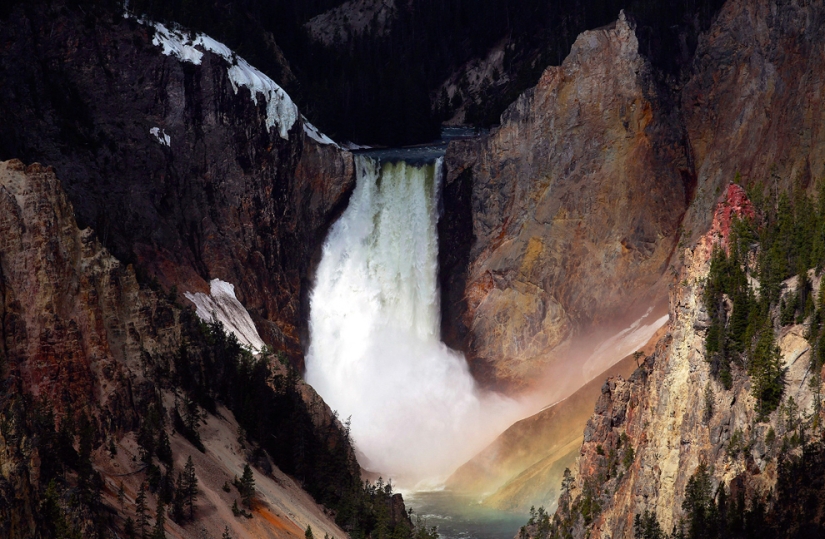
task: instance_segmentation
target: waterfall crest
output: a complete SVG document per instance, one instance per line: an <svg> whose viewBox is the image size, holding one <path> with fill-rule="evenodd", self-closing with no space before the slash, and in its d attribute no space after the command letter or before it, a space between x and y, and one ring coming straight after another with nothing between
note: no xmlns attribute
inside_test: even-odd
<svg viewBox="0 0 825 539"><path fill-rule="evenodd" d="M364 467L412 485L424 479L438 480L471 457L519 416L514 402L493 394L483 394L476 388L463 357L440 342L440 312L437 273L437 198L441 180L442 160L418 167L404 162L382 164L364 156L356 156L357 184L347 209L332 228L326 240L310 300L310 347L308 353L306 379L343 418L351 417L352 434Z"/></svg>

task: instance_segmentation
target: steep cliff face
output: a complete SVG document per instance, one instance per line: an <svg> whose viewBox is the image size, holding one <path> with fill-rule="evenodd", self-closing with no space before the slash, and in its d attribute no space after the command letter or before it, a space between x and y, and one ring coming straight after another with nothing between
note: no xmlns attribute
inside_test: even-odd
<svg viewBox="0 0 825 539"><path fill-rule="evenodd" d="M446 213L462 219L455 226L447 220L441 232L444 279L443 319L449 344L465 348L474 371L487 382L524 387L556 360L576 337L607 323L628 322L651 306L661 305L665 297L664 279L692 187L690 167L683 143L683 131L665 92L657 88L651 66L640 54L633 23L623 15L613 26L582 33L562 66L547 68L537 86L523 95L502 115L502 125L481 140L453 142L448 149L445 194ZM453 232L469 228L471 221L472 241Z"/></svg>
<svg viewBox="0 0 825 539"><path fill-rule="evenodd" d="M152 390L144 374L146 358L174 349L180 340L180 329L175 311L167 302L139 287L132 269L121 264L104 251L90 229L78 230L71 206L52 170L36 164L28 167L15 160L0 164L0 177L2 188L0 227L3 233L0 251L3 287L3 343L7 382L35 397L45 398L59 410L87 411L93 406L100 411L100 420L111 428L133 426L136 420L133 399Z"/></svg>
<svg viewBox="0 0 825 539"><path fill-rule="evenodd" d="M700 39L692 72L682 91L682 107L697 178L696 198L686 219L685 228L695 239L706 230L711 218L713 205L721 189L739 172L747 184L762 182L786 187L790 184L808 185L812 179L819 179L825 169L825 110L822 106L825 62L821 53L825 38L825 9L820 2L798 2L730 0L726 3L709 31Z"/></svg>
<svg viewBox="0 0 825 539"><path fill-rule="evenodd" d="M373 39L385 36L390 29L393 18L397 15L395 0L353 0L344 3L309 20L304 26L313 40L320 42L327 46L345 46L357 38L369 34Z"/></svg>
<svg viewBox="0 0 825 539"><path fill-rule="evenodd" d="M160 424L171 447L167 475L183 467L187 455L195 455L201 495L199 528L168 522L169 530L182 537L194 537L202 527L217 537L229 523L235 537L276 536L302 537L307 524L334 537L347 536L297 483L272 465L269 457L252 440L238 440L239 429L231 410L221 407L220 413L204 414L203 451L196 449L165 414L190 394L186 391L210 361L205 354L209 345L200 334L195 317L158 289L139 284L132 266L120 263L103 248L91 229L77 228L73 208L51 168L11 161L0 163L0 373L0 533L5 537L53 536L72 532L88 537L123 529L127 516L137 520L134 505L139 486L151 473L154 463L145 438L147 417L162 410ZM357 481L357 464L339 421L313 390L295 378L297 398L307 412L308 425L298 418L290 427L320 433L332 449L344 455L342 471ZM266 521L235 522L230 510L232 495L220 492L222 484L241 472L246 458L256 463L259 500L254 512ZM286 376L286 367L276 364L270 371L271 377ZM151 508L163 489L148 494ZM117 489L125 490L124 499L118 500Z"/></svg>
<svg viewBox="0 0 825 539"><path fill-rule="evenodd" d="M233 284L239 300L249 310L266 343L284 345L299 362L302 320L306 318L301 303L313 259L329 224L344 204L354 181L352 159L304 121L291 101L274 83L218 43L183 32L142 23L115 10L84 11L69 4L36 2L15 7L0 27L1 110L7 126L0 134L0 157L43 162L56 168L81 223L93 226L104 245L120 258L157 277L164 287L176 286L180 291L207 292L210 279L219 278Z"/></svg>
<svg viewBox="0 0 825 539"><path fill-rule="evenodd" d="M813 425L811 435L812 449L820 435L821 411L816 402L822 390L821 377L812 372L811 347L804 336L806 329L801 323L778 329L778 344L785 369L784 398L777 412L761 415L753 390L754 379L741 368L734 369L729 390L713 373L704 344L710 324L703 298L714 245L726 246L733 216L743 216L753 211L740 186L730 185L716 212L710 229L693 248L684 251L685 265L671 296L671 331L658 343L656 350L629 379L611 378L606 382L584 434L574 481L568 483L555 519L560 529L571 529L574 537L633 537L635 516L650 512L664 531L693 526L685 502L692 479L702 465L708 476L707 496L714 501L722 491L729 501L726 518L731 519L734 512L757 511L760 503L774 515L786 513L788 523L811 525L822 520L814 513L804 517L788 496L788 473L779 486L780 466L793 470L793 459L801 457L798 440L807 425ZM783 528L780 517L771 517L772 533L793 534L795 529ZM811 479L822 472L811 461ZM786 284L791 294L797 283L792 278ZM813 279L814 294L819 290L819 279Z"/></svg>

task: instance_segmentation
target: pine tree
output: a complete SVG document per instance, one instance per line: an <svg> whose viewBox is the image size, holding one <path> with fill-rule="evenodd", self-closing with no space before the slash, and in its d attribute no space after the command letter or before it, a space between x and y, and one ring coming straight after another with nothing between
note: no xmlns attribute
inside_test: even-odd
<svg viewBox="0 0 825 539"><path fill-rule="evenodd" d="M225 530L221 538L222 539L232 539L232 536L230 535L228 526L225 526Z"/></svg>
<svg viewBox="0 0 825 539"><path fill-rule="evenodd" d="M173 455L168 437L164 429L161 428L158 437L156 449L157 458L168 467L171 468L173 460Z"/></svg>
<svg viewBox="0 0 825 539"><path fill-rule="evenodd" d="M136 500L137 528L140 538L145 538L147 535L148 522L149 518L147 512L146 500L145 483L142 482L140 486Z"/></svg>
<svg viewBox="0 0 825 539"><path fill-rule="evenodd" d="M751 354L751 360L748 366L748 372L752 378L752 393L758 402L757 412L763 417L775 410L781 401L785 383L785 371L779 347L775 343L775 339L772 324L768 321L763 328Z"/></svg>
<svg viewBox="0 0 825 539"><path fill-rule="evenodd" d="M135 539L135 525L133 519L130 517L128 517L124 525L124 532L125 536L129 539Z"/></svg>
<svg viewBox="0 0 825 539"><path fill-rule="evenodd" d="M184 474L179 472L178 476L172 504L172 517L174 521L179 523L184 521L185 516L185 510L184 510L186 498L186 486L184 482Z"/></svg>
<svg viewBox="0 0 825 539"><path fill-rule="evenodd" d="M162 497L158 497L157 505L156 510L156 521L154 530L152 535L152 539L166 539L165 530L165 511L166 513L165 505L162 499Z"/></svg>
<svg viewBox="0 0 825 539"><path fill-rule="evenodd" d="M198 482L195 471L195 467L191 457L189 455L184 469L183 478L183 484L185 491L185 504L188 509L190 519L194 518L194 508L198 493Z"/></svg>
<svg viewBox="0 0 825 539"><path fill-rule="evenodd" d="M239 482L238 487L239 492L241 495L243 504L248 507L251 507L252 500L255 492L255 485L253 473L248 463L245 464L243 474Z"/></svg>
<svg viewBox="0 0 825 539"><path fill-rule="evenodd" d="M313 535L312 529L310 525L308 525L305 531L305 539L314 539L314 533Z"/></svg>
<svg viewBox="0 0 825 539"><path fill-rule="evenodd" d="M682 506L688 525L688 538L695 539L710 537L717 520L717 508L712 493L712 486L711 482L712 474L707 465L703 461L689 480L685 490L685 496Z"/></svg>

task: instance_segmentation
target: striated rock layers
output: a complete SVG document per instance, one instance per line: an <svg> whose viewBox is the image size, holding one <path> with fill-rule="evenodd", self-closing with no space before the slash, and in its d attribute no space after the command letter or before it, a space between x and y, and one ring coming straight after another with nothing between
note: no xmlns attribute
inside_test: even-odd
<svg viewBox="0 0 825 539"><path fill-rule="evenodd" d="M116 521L109 516L78 513L78 506L94 510L97 502L85 502L89 483L83 483L84 472L101 489L111 512L116 505L116 480L130 488L130 509L145 467L134 437L151 409L164 400L169 409L181 391L172 381L183 376L184 362L196 366L202 347L194 315L154 288L139 284L132 266L120 263L102 247L92 230L77 228L73 208L51 168L14 161L0 162L0 378L0 536L6 537L48 536L61 517L85 537L104 527L121 526L126 516ZM208 451L202 455L179 435L171 437L181 469L187 452L198 454L201 486L204 491L203 513L213 515L213 506L225 514L230 506L211 495L243 465L241 448L229 449L239 430L235 425L221 441L204 433ZM260 489L276 489L276 482L298 499L288 510L268 508L291 526L288 535L301 537L308 522L338 538L346 536L307 495L263 458L257 459L278 481L259 475ZM323 401L306 384L296 382L313 424L332 443L345 443L343 428ZM73 435L67 448L54 433L56 419L62 437L76 419L89 422L75 458ZM216 537L223 529L221 513L202 521ZM69 484L62 499L44 492L51 478L59 485ZM223 410L224 419L210 415L210 425L232 422L230 411ZM85 472L79 463L85 454L93 471ZM113 461L118 446L122 454L136 457ZM195 536L195 526L188 533L174 526L180 536ZM63 503L79 491L82 502ZM234 536L249 536L238 526ZM102 448L106 439L115 450Z"/></svg>
<svg viewBox="0 0 825 539"><path fill-rule="evenodd" d="M681 104L697 178L696 198L686 218L685 229L695 239L705 231L710 223L713 206L722 189L739 172L745 184L761 183L788 188L790 183L807 187L812 179L820 179L825 173L825 57L822 52L825 41L825 6L820 2L791 2L772 0L728 0L709 31L701 36L690 77L681 92Z"/></svg>
<svg viewBox="0 0 825 539"><path fill-rule="evenodd" d="M5 127L0 134L0 157L43 162L56 168L81 224L94 227L102 243L120 259L129 262L168 288L176 285L181 292L208 292L211 278L233 283L238 300L248 309L265 342L286 346L294 359L299 359L302 321L306 318L301 298L306 295L313 260L331 221L344 205L354 182L352 155L327 142L299 116L291 124L273 126L264 94L236 84L228 72L245 67L241 61L232 69L226 57L200 46L194 54L203 56L197 65L167 46L154 27L105 8L84 11L65 2L34 2L16 6L0 25L0 111Z"/></svg>
<svg viewBox="0 0 825 539"><path fill-rule="evenodd" d="M782 328L777 339L787 369L784 401L779 410L765 419L759 419L749 377L742 369L735 370L731 389L727 390L711 372L711 365L705 358L705 338L710 321L702 299L713 246L727 242L732 214L741 216L752 211L741 187L731 184L713 216L712 227L693 248L685 250L685 265L670 297L671 331L659 341L656 350L629 379L612 378L605 382L594 411L585 429L574 481L560 500L558 514L574 537L634 538L634 516L650 510L666 533L671 531L685 514L682 506L688 482L702 463L710 470L712 495L727 489L731 500L769 499L777 484L779 455L785 453L794 429L795 414L808 412L821 388L810 385L810 346L804 337L803 324ZM570 511L587 506L588 517ZM814 280L815 294L819 287L819 279ZM788 406L797 406L790 414ZM794 282L785 283L793 290Z"/></svg>
<svg viewBox="0 0 825 539"><path fill-rule="evenodd" d="M613 26L581 34L562 67L547 69L536 87L523 95L502 116L502 125L480 140L456 142L448 150L445 196L446 217L441 228L444 335L451 346L465 349L476 373L492 384L523 386L560 356L575 357L564 346L598 326L665 298L663 282L669 279L668 262L682 230L685 241L694 241L708 229L716 201L727 183L740 173L743 185L765 184L784 189L808 186L825 172L825 118L822 105L825 61L821 51L825 43L825 8L821 2L794 2L729 0L700 39L692 62L676 77L654 71L640 54L632 23L623 17Z"/></svg>
<svg viewBox="0 0 825 539"><path fill-rule="evenodd" d="M597 328L633 321L652 305L663 305L666 294L662 279L679 236L678 229L692 191L692 175L683 141L684 133L667 92L660 90L649 62L640 55L633 23L622 14L615 25L581 34L562 66L547 68L537 86L524 94L503 114L501 126L479 140L453 142L447 151L447 176L444 191L446 215L441 226L444 336L448 344L465 349L474 372L489 384L523 387L569 350L573 338Z"/></svg>

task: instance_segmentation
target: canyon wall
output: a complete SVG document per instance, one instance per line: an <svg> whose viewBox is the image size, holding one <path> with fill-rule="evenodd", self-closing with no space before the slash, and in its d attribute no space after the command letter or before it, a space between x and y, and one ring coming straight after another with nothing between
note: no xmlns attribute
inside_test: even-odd
<svg viewBox="0 0 825 539"><path fill-rule="evenodd" d="M665 299L665 285L681 264L672 255L678 241L693 242L708 229L714 206L724 187L739 174L743 185L771 186L775 189L808 188L825 173L825 138L821 102L823 91L823 6L816 2L728 1L699 39L694 59L675 75L655 69L641 53L633 22L624 16L613 26L582 33L562 66L547 68L537 86L524 94L501 117L501 126L479 140L453 142L448 151L442 238L443 332L447 344L465 351L477 377L493 385L525 387L564 356L575 357L574 338Z"/></svg>
<svg viewBox="0 0 825 539"><path fill-rule="evenodd" d="M135 498L146 469L144 428L147 417L161 402L170 410L186 397L180 379L204 367L204 341L193 314L156 287L139 284L132 266L122 264L103 248L92 230L77 228L73 208L51 168L14 161L0 162L0 370L3 380L0 392L0 531L4 537L31 537L55 532L60 521L84 536L95 536L102 529L123 529L125 517L134 515ZM256 514L276 520L288 536L302 537L307 523L337 538L347 536L296 482L285 475L250 441L237 440L239 429L230 410L222 408L220 413L204 414L208 428L203 432L204 451L199 451L164 418L177 467L182 470L187 454L195 456L201 493L199 526L217 536L230 523L235 537L264 537L260 521L232 524L230 494L219 494L222 484L241 472L245 459L255 462L260 501ZM326 440L349 457L353 469L343 471L357 477L354 452L346 445L342 425L312 389L296 379L298 393L309 411L310 426L297 422L293 426L323 432ZM183 538L197 536L197 528L169 523L170 529ZM99 501L87 500L87 489L97 490L110 509L100 510ZM60 442L74 429L77 424L82 442ZM284 376L284 367L275 363L272 374ZM118 498L118 487L125 490L126 503ZM83 458L88 458L92 469L83 471ZM70 495L80 500L69 503Z"/></svg>
<svg viewBox="0 0 825 539"><path fill-rule="evenodd" d="M702 299L713 244L726 244L732 215L748 204L742 187L727 184L738 175L744 187L783 193L796 189L812 191L825 172L825 140L821 107L825 10L821 2L728 1L707 33L701 35L694 63L676 87L690 158L698 185L684 221L685 242L695 246L678 253L682 267L670 296L670 331L644 365L628 379L614 378L604 384L592 418L587 423L573 481L566 485L555 520L576 537L633 537L635 516L651 512L666 533L684 524L686 487L702 463L709 469L711 494L727 490L731 499L766 500L774 532L803 537L822 523L816 512L810 513L808 493L816 499L822 462L815 443L801 451L787 444L795 435L794 407L814 425L813 440L818 436L817 401L822 373L811 373L811 346L806 339L808 330L802 323L778 329L777 339L786 370L785 397L779 411L766 419L758 417L749 377L739 370L728 390L712 375L704 344L710 321ZM794 474L794 458L807 462L804 481ZM785 282L783 295L793 294L798 285L796 277ZM540 533L535 522L524 530L530 534ZM574 513L586 506L588 515L579 519ZM811 272L815 294L820 280Z"/></svg>
<svg viewBox="0 0 825 539"><path fill-rule="evenodd" d="M308 125L286 95L273 90L266 77L208 40L196 47L186 32L157 27L114 10L85 11L62 2L33 2L15 7L0 27L1 112L6 126L0 134L0 158L47 163L56 169L82 226L92 226L103 244L121 260L134 264L140 273L182 292L208 292L210 279L218 278L233 284L239 300L249 310L265 342L286 348L296 363L301 361L301 336L305 326L307 289L327 228L344 206L355 181L351 156ZM277 104L284 115L280 124L270 105ZM248 78L245 85L238 83L238 73Z"/></svg>
<svg viewBox="0 0 825 539"><path fill-rule="evenodd" d="M787 189L797 185L805 188L825 175L825 109L822 104L825 93L825 58L822 53L825 42L825 6L820 2L760 0L755 1L731 0L726 3L709 30L701 36L692 68L681 92L681 109L688 136L697 183L696 196L684 224L685 231L695 240L708 229L714 205L723 188L739 173L745 185L759 184Z"/></svg>
<svg viewBox="0 0 825 539"><path fill-rule="evenodd" d="M786 371L783 402L777 412L761 417L752 390L753 380L741 368L734 370L730 390L711 374L712 365L705 350L705 338L711 322L703 300L713 247L728 242L732 217L752 211L741 187L731 184L714 214L711 229L692 247L684 252L685 264L671 295L669 333L660 340L655 351L630 378L614 377L604 383L592 417L588 420L575 469L575 480L567 485L555 517L561 528L571 530L574 537L633 537L635 516L650 512L665 532L690 526L684 505L689 482L702 464L710 472L709 496L715 500L723 490L728 492L730 515L741 498L753 511L758 499L775 514L790 513L789 522L805 526L822 520L815 512L799 518L803 509L790 502L778 483L781 467L789 468L787 458L811 459L810 465L816 467L816 460L791 442L803 422L813 420L812 441L821 436L815 402L822 390L821 377L811 372L811 346L806 339L804 324L792 324L778 331L778 344ZM816 489L816 475L822 471L813 467L809 478ZM790 295L796 287L796 277L786 283ZM814 294L819 290L819 278L813 279ZM782 528L781 534L792 534L794 530Z"/></svg>
<svg viewBox="0 0 825 539"><path fill-rule="evenodd" d="M442 243L443 333L448 344L465 350L474 373L488 384L507 387L526 387L567 353L574 338L607 325L619 330L653 306L662 307L671 257L679 237L679 226L693 190L693 177L682 128L670 93L659 85L652 66L640 53L633 22L622 14L616 24L581 34L562 66L547 68L537 86L524 94L502 115L502 125L480 139L452 142L447 151L447 176L444 189L445 214L439 235Z"/></svg>

